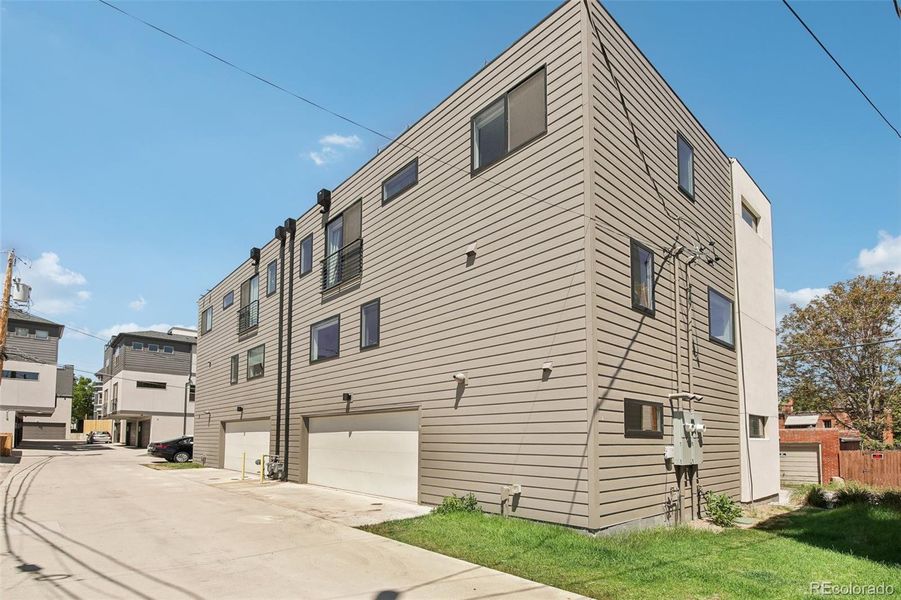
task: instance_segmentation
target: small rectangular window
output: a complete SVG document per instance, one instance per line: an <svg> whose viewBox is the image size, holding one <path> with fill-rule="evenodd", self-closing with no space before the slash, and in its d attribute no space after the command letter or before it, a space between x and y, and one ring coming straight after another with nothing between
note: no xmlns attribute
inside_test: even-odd
<svg viewBox="0 0 901 600"><path fill-rule="evenodd" d="M547 129L547 118L546 69L542 68L481 111L472 120L472 147L471 168L474 173L496 162L508 154L525 145L545 133Z"/></svg>
<svg viewBox="0 0 901 600"><path fill-rule="evenodd" d="M163 346L162 349L163 352L169 354L170 354L174 353L174 348L171 346Z"/></svg>
<svg viewBox="0 0 901 600"><path fill-rule="evenodd" d="M748 420L749 437L753 439L762 439L766 438L766 429L767 417L756 415L749 415Z"/></svg>
<svg viewBox="0 0 901 600"><path fill-rule="evenodd" d="M211 306L203 311L201 321L201 335L202 335L212 330L213 326L213 310Z"/></svg>
<svg viewBox="0 0 901 600"><path fill-rule="evenodd" d="M340 342L340 316L334 316L311 326L311 336L310 361L313 362L320 360L339 356Z"/></svg>
<svg viewBox="0 0 901 600"><path fill-rule="evenodd" d="M39 340L45 340L49 339L49 332L46 330L41 330L39 329L35 331L35 338Z"/></svg>
<svg viewBox="0 0 901 600"><path fill-rule="evenodd" d="M832 420L830 419L825 419L824 418L823 423L824 428L832 428Z"/></svg>
<svg viewBox="0 0 901 600"><path fill-rule="evenodd" d="M756 232L758 229L759 218L743 201L741 205L742 213L742 219Z"/></svg>
<svg viewBox="0 0 901 600"><path fill-rule="evenodd" d="M196 400L196 385L192 384L189 387L189 402L195 402ZM193 441L193 436L191 439L192 443Z"/></svg>
<svg viewBox="0 0 901 600"><path fill-rule="evenodd" d="M649 438L663 438L663 403L629 399L624 399L624 437Z"/></svg>
<svg viewBox="0 0 901 600"><path fill-rule="evenodd" d="M133 350L138 351L143 350L143 346L144 347L142 342L137 342L137 341L132 343L132 348Z"/></svg>
<svg viewBox="0 0 901 600"><path fill-rule="evenodd" d="M654 253L647 247L632 239L630 243L631 261L631 273L632 307L653 316L654 312Z"/></svg>
<svg viewBox="0 0 901 600"><path fill-rule="evenodd" d="M731 300L722 294L711 288L708 288L708 322L710 339L730 348L734 348L733 304Z"/></svg>
<svg viewBox="0 0 901 600"><path fill-rule="evenodd" d="M263 376L264 372L264 344L247 350L247 367L246 376L247 380L255 379Z"/></svg>
<svg viewBox="0 0 901 600"><path fill-rule="evenodd" d="M2 374L4 379L12 379L33 381L37 381L39 378L39 373L35 372L30 372L10 370L3 370Z"/></svg>
<svg viewBox="0 0 901 600"><path fill-rule="evenodd" d="M413 160L383 182L382 187L382 203L384 204L400 194L416 185L418 181L418 158Z"/></svg>
<svg viewBox="0 0 901 600"><path fill-rule="evenodd" d="M152 343L147 345L147 350L150 352L158 352L159 350L159 345L157 344L152 344Z"/></svg>
<svg viewBox="0 0 901 600"><path fill-rule="evenodd" d="M693 147L681 134L677 134L678 164L678 186L681 192L685 194L690 199L694 200L694 192L693 153Z"/></svg>
<svg viewBox="0 0 901 600"><path fill-rule="evenodd" d="M380 337L380 300L376 299L361 306L361 340L360 345L361 349L376 347L379 345Z"/></svg>
<svg viewBox="0 0 901 600"><path fill-rule="evenodd" d="M267 267L267 296L275 293L277 289L277 262L272 260Z"/></svg>
<svg viewBox="0 0 901 600"><path fill-rule="evenodd" d="M239 355L233 355L230 359L230 384L237 384L239 375Z"/></svg>
<svg viewBox="0 0 901 600"><path fill-rule="evenodd" d="M164 382L140 381L136 381L136 388L159 389L166 389L167 384Z"/></svg>
<svg viewBox="0 0 901 600"><path fill-rule="evenodd" d="M18 337L28 337L29 335L29 329L26 327L16 327L15 330L15 335Z"/></svg>
<svg viewBox="0 0 901 600"><path fill-rule="evenodd" d="M299 262L300 270L300 277L312 271L313 249L313 234L310 234L300 242L300 258Z"/></svg>
<svg viewBox="0 0 901 600"><path fill-rule="evenodd" d="M223 310L229 308L234 302L234 291L230 291L223 296L223 301L222 306Z"/></svg>

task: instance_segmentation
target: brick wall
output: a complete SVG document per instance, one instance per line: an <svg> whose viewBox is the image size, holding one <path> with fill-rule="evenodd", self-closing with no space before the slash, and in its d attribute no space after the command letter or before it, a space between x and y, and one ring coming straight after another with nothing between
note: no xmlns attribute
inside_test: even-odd
<svg viewBox="0 0 901 600"><path fill-rule="evenodd" d="M840 437L849 435L849 431L842 429L811 429L779 429L779 435L780 443L819 443L821 450L821 479L822 483L828 483L833 476L839 476L839 461Z"/></svg>

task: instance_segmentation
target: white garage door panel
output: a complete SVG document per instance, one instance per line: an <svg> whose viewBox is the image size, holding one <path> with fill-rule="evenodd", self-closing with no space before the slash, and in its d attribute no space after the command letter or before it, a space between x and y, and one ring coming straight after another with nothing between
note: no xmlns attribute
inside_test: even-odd
<svg viewBox="0 0 901 600"><path fill-rule="evenodd" d="M263 454L268 454L270 449L270 423L268 419L260 420L226 423L224 451L224 468L238 471L242 470L242 458L244 463L245 473L259 473L260 467L254 462L260 459Z"/></svg>
<svg viewBox="0 0 901 600"><path fill-rule="evenodd" d="M309 483L388 497L417 501L418 497L418 464L419 420L417 411L311 418L309 428Z"/></svg>
<svg viewBox="0 0 901 600"><path fill-rule="evenodd" d="M817 445L796 445L782 444L780 448L780 460L781 480L786 483L820 483L819 471L819 449Z"/></svg>

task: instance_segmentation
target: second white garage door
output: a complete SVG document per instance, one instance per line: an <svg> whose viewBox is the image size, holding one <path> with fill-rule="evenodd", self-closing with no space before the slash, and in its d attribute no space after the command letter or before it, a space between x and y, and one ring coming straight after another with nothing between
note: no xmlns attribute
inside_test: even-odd
<svg viewBox="0 0 901 600"><path fill-rule="evenodd" d="M780 444L780 459L781 481L785 483L820 483L819 444Z"/></svg>
<svg viewBox="0 0 901 600"><path fill-rule="evenodd" d="M224 455L224 468L238 471L242 470L242 459L246 474L259 473L260 468L255 462L270 451L270 421L266 420L255 420L226 423L225 430Z"/></svg>
<svg viewBox="0 0 901 600"><path fill-rule="evenodd" d="M315 417L310 419L308 453L309 466L308 483L387 497L414 501L418 501L418 460L419 418L417 410L328 417Z"/></svg>

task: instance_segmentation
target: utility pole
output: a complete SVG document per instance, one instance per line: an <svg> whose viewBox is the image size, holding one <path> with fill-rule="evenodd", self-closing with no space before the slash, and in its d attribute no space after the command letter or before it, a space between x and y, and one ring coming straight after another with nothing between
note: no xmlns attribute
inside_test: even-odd
<svg viewBox="0 0 901 600"><path fill-rule="evenodd" d="M15 254L14 250L9 250L8 259L2 295L2 306L0 306L0 381L2 381L3 365L5 358L6 342L8 330L8 323L10 303L10 297L13 269L15 261Z"/></svg>

